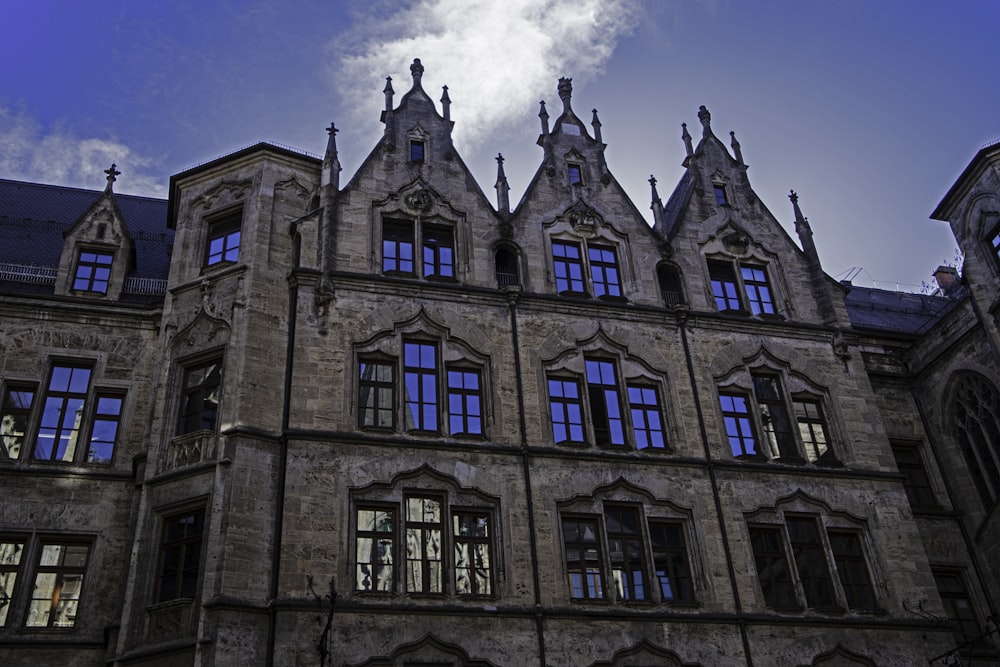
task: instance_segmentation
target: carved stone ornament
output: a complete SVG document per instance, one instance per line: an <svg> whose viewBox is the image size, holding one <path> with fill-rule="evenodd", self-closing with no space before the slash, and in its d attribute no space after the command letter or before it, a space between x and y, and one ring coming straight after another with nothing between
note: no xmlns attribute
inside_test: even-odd
<svg viewBox="0 0 1000 667"><path fill-rule="evenodd" d="M411 209L426 212L431 209L433 202L433 196L428 190L422 189L407 195L404 200L407 207Z"/></svg>
<svg viewBox="0 0 1000 667"><path fill-rule="evenodd" d="M566 218L576 231L592 231L600 224L601 220L600 215L592 208L582 204L578 204L567 211Z"/></svg>
<svg viewBox="0 0 1000 667"><path fill-rule="evenodd" d="M734 254L744 255L747 252L751 243L751 238L745 232L739 231L734 231L723 236L721 240L726 250Z"/></svg>

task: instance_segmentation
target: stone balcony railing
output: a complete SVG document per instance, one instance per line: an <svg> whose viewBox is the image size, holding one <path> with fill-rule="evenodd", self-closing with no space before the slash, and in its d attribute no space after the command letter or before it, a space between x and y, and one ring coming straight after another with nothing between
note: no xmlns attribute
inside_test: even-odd
<svg viewBox="0 0 1000 667"><path fill-rule="evenodd" d="M0 263L0 281L5 281L44 285L54 285L57 277L58 268L53 266L41 266L12 263ZM166 293L167 279L152 278L135 276L128 276L125 281L122 292L126 294L148 296L160 296Z"/></svg>
<svg viewBox="0 0 1000 667"><path fill-rule="evenodd" d="M200 430L173 438L169 444L164 465L165 471L215 459L218 436L214 431Z"/></svg>

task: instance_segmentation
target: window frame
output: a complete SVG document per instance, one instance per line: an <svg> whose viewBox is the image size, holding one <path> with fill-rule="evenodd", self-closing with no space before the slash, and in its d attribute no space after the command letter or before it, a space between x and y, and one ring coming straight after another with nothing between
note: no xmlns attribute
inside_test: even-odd
<svg viewBox="0 0 1000 667"><path fill-rule="evenodd" d="M25 586L23 582L25 575L24 570L28 568L26 555L31 545L31 537L3 534L0 538L0 602L0 628L9 627L14 625L12 621L16 615L11 613L13 604L18 598L21 589ZM10 553L4 548L6 546L14 547Z"/></svg>
<svg viewBox="0 0 1000 667"><path fill-rule="evenodd" d="M404 338L402 342L402 405L404 412L403 427L408 432L435 434L441 434L442 408L440 390L441 386L440 377L443 371L441 361L441 350L435 342L422 339ZM411 361L410 352L412 347L416 353L415 365ZM411 380L416 380L414 398L411 393ZM431 360L425 359L425 352L430 352L432 356Z"/></svg>
<svg viewBox="0 0 1000 667"><path fill-rule="evenodd" d="M585 274L584 254L581 243L562 239L552 239L551 244L551 254L556 284L557 293L564 296L588 296ZM576 251L576 256L571 256L566 253L570 250ZM565 275L560 276L560 267ZM561 283L565 283L565 287L561 289ZM557 254L558 247L561 254ZM574 275L575 268L578 275Z"/></svg>
<svg viewBox="0 0 1000 667"><path fill-rule="evenodd" d="M921 444L890 441L891 449L898 469L903 478L904 490L912 510L916 512L922 510L939 510L941 506L922 453ZM909 460L902 460L901 453L904 457L909 456Z"/></svg>
<svg viewBox="0 0 1000 667"><path fill-rule="evenodd" d="M113 250L106 248L92 248L84 246L78 249L73 270L72 292L80 294L90 294L102 296L106 296L109 289L114 262L115 254ZM81 270L89 268L89 275L81 276ZM84 260L87 255L94 257L89 260ZM100 283L104 288L94 288ZM77 286L82 279L84 286ZM103 257L107 261L101 261ZM103 278L97 276L102 274Z"/></svg>
<svg viewBox="0 0 1000 667"><path fill-rule="evenodd" d="M447 401L446 414L448 422L448 434L458 437L471 437L479 439L484 438L484 418L483 411L482 374L479 368L470 368L463 365L446 364L444 372ZM467 383L470 377L475 379L475 387L469 387ZM461 381L458 386L453 384L453 378L457 375ZM457 420L459 428L454 428ZM458 410L456 410L456 399Z"/></svg>
<svg viewBox="0 0 1000 667"><path fill-rule="evenodd" d="M580 186L584 185L583 176L583 167L581 163L571 162L567 162L567 179L570 186Z"/></svg>
<svg viewBox="0 0 1000 667"><path fill-rule="evenodd" d="M662 516L640 502L610 499L597 502L586 511L577 511L567 508L559 513L564 579L569 599L575 603L590 603L681 606L698 604L688 531L689 520L670 516ZM675 530L676 545L658 544L655 533L659 529ZM635 530L615 530L611 524L618 523L624 527L626 515L630 517ZM587 528L593 531L593 540L583 538ZM620 542L622 558L616 558L616 546ZM631 542L630 554L626 556L626 542ZM663 591L665 586L673 589L669 595Z"/></svg>
<svg viewBox="0 0 1000 667"><path fill-rule="evenodd" d="M734 458L747 458L796 465L809 464L836 468L841 465L834 446L831 423L827 418L826 399L811 390L805 393L800 386L794 395L789 392L789 377L781 371L763 366L746 370L741 380L730 375L726 384L720 384L717 389L723 434ZM816 457L809 447L816 444L803 438L804 426L812 438L818 430L825 438L825 451ZM799 405L815 407L815 415L802 416L796 411ZM746 411L735 411L736 401L743 401L746 405ZM766 390L768 383L773 389L773 395L768 396ZM743 385L748 377L751 389L745 389ZM747 443L754 446L754 451L748 451ZM780 430L776 425L783 422L784 426ZM733 405L731 410L727 405L727 400Z"/></svg>
<svg viewBox="0 0 1000 667"><path fill-rule="evenodd" d="M214 354L204 355L182 364L180 382L175 437L205 432L216 433L219 426L219 412L223 397L223 389L225 367L223 351ZM210 396L213 388L217 395L211 427L204 428L206 398ZM210 373L196 385L189 385L189 379L193 373L215 366L217 371ZM191 407L191 399L196 396L200 406L196 412ZM197 427L192 427L192 420L197 416ZM214 375L218 378L212 383L207 382Z"/></svg>
<svg viewBox="0 0 1000 667"><path fill-rule="evenodd" d="M498 544L496 513L493 508L466 504L449 491L429 488L406 488L389 499L355 497L352 502L353 579L352 593L362 596L393 596L470 599L488 599L496 597L496 579ZM437 559L417 558L411 558L411 531L439 531ZM409 515L410 501L429 500L439 503L439 522L414 521ZM485 535L461 534L462 519L485 520ZM460 564L460 545L468 545L467 553L473 556L473 564L467 567ZM434 579L432 563L438 563L439 590L427 590L428 578ZM361 514L370 511L374 522L372 529L361 529ZM411 585L411 562L419 565L420 586ZM359 586L367 577L372 583L385 582L388 588L364 588ZM379 513L388 516L389 530L377 530ZM389 561L377 562L373 559L380 553L388 554ZM463 592L459 577L467 575L468 589ZM476 560L474 545L485 547ZM371 568L380 566L381 575ZM363 548L363 540L368 541L368 548ZM367 554L365 560L360 557L363 552Z"/></svg>
<svg viewBox="0 0 1000 667"><path fill-rule="evenodd" d="M713 183L713 192L716 205L721 206L730 206L726 185L721 183Z"/></svg>
<svg viewBox="0 0 1000 667"><path fill-rule="evenodd" d="M160 538L157 550L157 559L153 591L153 604L161 604L179 600L193 599L197 597L204 572L205 556L208 531L206 530L208 514L204 505L181 510L171 510L169 514L165 512L160 514ZM196 525L199 524L197 533L188 534L186 526L181 536L170 539L169 534L171 523L189 518L194 519ZM169 572L165 569L167 565L167 554L176 549L177 553L177 567ZM188 555L193 547L197 552L197 561L194 568L188 566ZM165 592L164 583L171 573L173 578L172 592ZM190 591L191 595L184 595L186 583L193 576L194 589Z"/></svg>
<svg viewBox="0 0 1000 667"><path fill-rule="evenodd" d="M6 460L17 461L26 455L26 452L33 451L33 443L29 435L34 431L32 419L36 405L36 398L38 394L38 383L16 382L12 381L5 384L2 403L0 403L0 417L3 425L0 429L14 429L0 434L0 438ZM30 394L26 408L16 404L13 398L14 394ZM18 440L9 444L17 446L17 452L12 456L8 447L7 438ZM16 431L19 417L21 419L20 432ZM26 447L30 443L32 447Z"/></svg>
<svg viewBox="0 0 1000 667"><path fill-rule="evenodd" d="M359 374L358 427L362 429L385 430L395 430L397 421L396 406L397 376L396 378L397 359L380 356L365 356L359 357L358 362ZM375 377L367 380L365 376L367 366L373 367L373 375L377 376L379 369L389 369L389 381ZM371 424L365 422L370 402L374 418ZM382 400L384 392L388 392L389 405L388 409L383 407ZM383 423L379 417L387 412L389 417L389 424Z"/></svg>
<svg viewBox="0 0 1000 667"><path fill-rule="evenodd" d="M391 276L415 277L417 264L416 252L415 221L395 218L383 218L381 239L382 247L381 257L382 265L382 274ZM394 254L387 256L387 250L391 246L394 250ZM407 258L404 249L408 249L409 258ZM408 262L408 267L403 266Z"/></svg>
<svg viewBox="0 0 1000 667"><path fill-rule="evenodd" d="M620 300L624 298L622 292L620 265L618 261L616 249L613 245L606 245L599 243L587 243L587 257L590 270L591 284L595 298L606 300Z"/></svg>
<svg viewBox="0 0 1000 667"><path fill-rule="evenodd" d="M758 521L748 520L746 525L750 539L748 545L757 575L757 582L766 607L778 611L797 611L810 610L825 614L858 613L881 613L882 609L873 574L872 555L866 541L866 531L863 526L830 520L826 515L795 511L770 520ZM778 592L771 585L765 586L761 573L766 570L775 571L769 564L780 556L784 561L784 580L772 579L773 584L784 587L784 593ZM849 535L857 549L855 554L838 553L833 537ZM790 528L795 523L810 526L814 532L814 540L795 539ZM779 544L764 553L759 551L760 540L754 537L766 533L775 536ZM826 599L821 599L819 593L820 586L826 586ZM857 570L859 566L864 575L864 582L860 581ZM849 564L855 566L849 573L845 566ZM762 555L769 559L767 563L761 563ZM867 590L859 594L858 590L866 586Z"/></svg>
<svg viewBox="0 0 1000 667"><path fill-rule="evenodd" d="M966 582L965 572L952 567L931 566L931 570L946 616L947 623L956 639L960 643L964 643L981 635L983 631L983 625L979 614ZM947 577L955 581L959 590L946 591L942 586L942 579ZM956 608L955 601L964 601L968 607L967 612L963 618L960 610ZM967 632L974 629L975 633L970 637Z"/></svg>
<svg viewBox="0 0 1000 667"><path fill-rule="evenodd" d="M40 402L40 411L35 429L35 440L32 447L30 457L34 461L73 463L78 455L81 431L86 433L84 421L91 392L94 369L93 363L55 360L50 366L47 381ZM44 431L51 431L51 447L46 455L40 448ZM57 371L68 371L64 389L53 387L57 377ZM78 384L74 389L73 383L78 371L86 373L85 386L81 389ZM70 413L77 413L82 417L67 428L66 420ZM57 421L53 425L47 422L54 409L57 414ZM60 450L59 441L67 440L63 456L59 456ZM58 401L59 406L53 409L50 405L52 401ZM67 459L65 455L66 451L70 452Z"/></svg>
<svg viewBox="0 0 1000 667"><path fill-rule="evenodd" d="M411 138L409 141L409 162L420 163L425 162L426 152L426 142L422 139L417 139Z"/></svg>
<svg viewBox="0 0 1000 667"><path fill-rule="evenodd" d="M91 560L93 546L91 541L77 539L67 536L38 538L33 561L34 565L31 588L24 611L23 626L27 629L72 629L76 627L84 597L84 587L89 579L87 573ZM83 565L42 564L48 547L83 550ZM71 623L63 625L55 623L60 606L64 602L75 603L74 607L75 612ZM64 599L63 594L66 589L64 585L67 576L78 576L79 583L75 598ZM36 608L35 602L44 603L47 599L49 604L44 623L32 623L32 615ZM38 597L43 575L55 575L55 580L48 596ZM60 554L60 560L64 559L66 554ZM37 607L45 607L42 603Z"/></svg>
<svg viewBox="0 0 1000 667"><path fill-rule="evenodd" d="M562 236L549 238L551 273L557 295L578 298L596 298L604 301L627 302L622 277L621 242L603 237L583 238Z"/></svg>
<svg viewBox="0 0 1000 667"><path fill-rule="evenodd" d="M716 312L752 317L781 319L774 283L770 275L771 262L752 256L742 259L715 256L706 258L709 280L708 284Z"/></svg>
<svg viewBox="0 0 1000 667"><path fill-rule="evenodd" d="M244 210L242 205L206 219L206 226L204 264L205 268L234 265L240 261L240 249L242 245L242 229ZM222 241L217 250L212 246L216 241Z"/></svg>
<svg viewBox="0 0 1000 667"><path fill-rule="evenodd" d="M587 438L584 423L583 396L579 379L561 374L546 375L546 384L549 401L549 420L552 428L554 443L559 444L583 444L587 442ZM567 437L560 439L556 429L557 424L562 424ZM556 421L556 405L563 406L559 409L566 418ZM565 387L573 386L576 396L565 396ZM557 383L562 390L558 395L553 393L553 383ZM574 410L570 409L573 405L578 420L573 422ZM580 438L576 440L573 436L578 429Z"/></svg>
<svg viewBox="0 0 1000 667"><path fill-rule="evenodd" d="M455 242L453 228L441 225L423 224L420 229L421 265L422 276L425 280L442 281L456 281ZM428 262L428 252L430 257Z"/></svg>

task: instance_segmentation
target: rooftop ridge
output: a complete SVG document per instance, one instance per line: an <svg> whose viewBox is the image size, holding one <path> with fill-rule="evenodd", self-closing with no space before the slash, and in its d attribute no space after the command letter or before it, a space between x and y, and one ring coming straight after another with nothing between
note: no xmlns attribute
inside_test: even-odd
<svg viewBox="0 0 1000 667"><path fill-rule="evenodd" d="M181 169L179 173L183 173L228 157L262 144L299 154L313 159L322 160L322 156L312 153L308 151L278 142L264 140L245 145L238 148L186 167Z"/></svg>

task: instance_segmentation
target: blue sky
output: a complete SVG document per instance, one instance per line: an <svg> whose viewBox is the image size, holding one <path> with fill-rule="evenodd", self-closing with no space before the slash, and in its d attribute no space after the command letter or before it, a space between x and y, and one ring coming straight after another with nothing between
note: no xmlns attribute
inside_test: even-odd
<svg viewBox="0 0 1000 667"><path fill-rule="evenodd" d="M1000 2L801 1L473 0L226 2L52 2L10 3L5 12L5 39L0 42L0 177L100 189L104 170L114 160L122 171L116 191L163 196L170 174L262 139L322 154L328 123L335 121L346 180L380 138L383 77L392 75L398 100L410 85L408 66L415 56L425 64L424 88L435 97L448 84L458 150L492 200L496 154L501 151L515 202L540 163L538 101L545 98L557 110L556 79L572 76L577 113L599 109L609 167L649 219L649 174L655 174L664 200L682 173L681 121L698 137L697 108L705 103L720 137L736 131L753 186L777 218L791 230L790 189L795 189L811 222L825 270L838 278L857 266L857 283L916 290L942 260L953 260L955 245L946 226L927 217L978 148L1000 136L996 37Z"/></svg>

